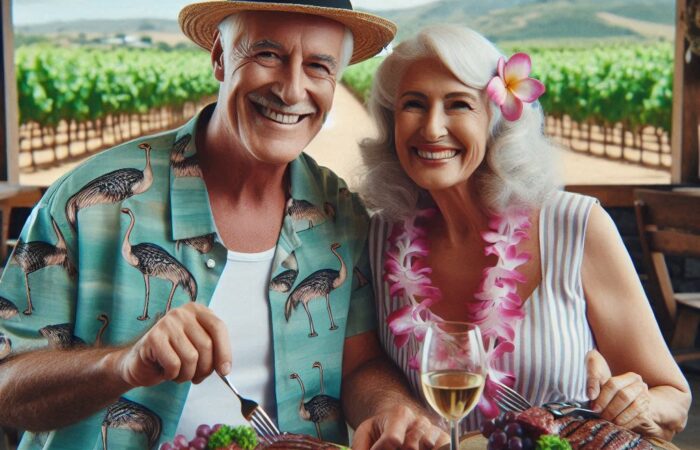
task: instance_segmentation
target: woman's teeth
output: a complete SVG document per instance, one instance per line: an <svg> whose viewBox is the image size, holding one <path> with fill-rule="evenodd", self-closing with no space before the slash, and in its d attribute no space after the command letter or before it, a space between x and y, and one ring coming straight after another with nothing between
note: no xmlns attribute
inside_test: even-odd
<svg viewBox="0 0 700 450"><path fill-rule="evenodd" d="M301 115L291 114L285 114L277 112L269 108L262 106L260 109L262 115L269 119L279 123L286 124L293 124L299 122Z"/></svg>
<svg viewBox="0 0 700 450"><path fill-rule="evenodd" d="M448 159L452 158L457 155L458 151L456 150L447 150L436 152L432 152L417 150L417 155L424 159L437 160Z"/></svg>

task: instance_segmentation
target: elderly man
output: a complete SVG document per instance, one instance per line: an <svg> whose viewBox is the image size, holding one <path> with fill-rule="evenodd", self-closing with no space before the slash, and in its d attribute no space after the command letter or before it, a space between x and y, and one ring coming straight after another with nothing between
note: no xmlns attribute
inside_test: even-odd
<svg viewBox="0 0 700 450"><path fill-rule="evenodd" d="M330 109L339 74L346 65L373 56L394 37L394 25L378 17L353 11L348 0L302 2L214 1L189 5L179 14L184 33L211 53L213 74L220 83L218 100L181 128L127 143L97 156L52 186L30 217L0 284L0 354L9 353L0 365L0 424L26 430L20 449L153 448L181 432L191 436L197 424L242 421L237 401L213 372L229 376L244 394L261 402L284 431L312 434L340 443L347 442L345 420L357 427L354 448L430 448L447 441L444 432L427 420L379 349L376 336L366 250L367 217L361 204L339 179L301 152L320 129Z"/></svg>

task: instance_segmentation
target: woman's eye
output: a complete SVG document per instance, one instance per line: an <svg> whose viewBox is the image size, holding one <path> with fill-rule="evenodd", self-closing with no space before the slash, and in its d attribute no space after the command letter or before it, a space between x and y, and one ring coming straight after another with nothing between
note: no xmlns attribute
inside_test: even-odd
<svg viewBox="0 0 700 450"><path fill-rule="evenodd" d="M402 109L406 110L407 109L419 109L423 107L423 106L419 101L413 100L409 100L403 103Z"/></svg>
<svg viewBox="0 0 700 450"><path fill-rule="evenodd" d="M464 101L455 101L449 106L453 109L466 109L473 110L473 107L468 102Z"/></svg>

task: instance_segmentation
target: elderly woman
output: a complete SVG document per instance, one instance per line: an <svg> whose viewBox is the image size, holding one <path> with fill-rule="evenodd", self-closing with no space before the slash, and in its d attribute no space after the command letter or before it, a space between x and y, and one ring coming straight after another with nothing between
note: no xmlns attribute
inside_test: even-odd
<svg viewBox="0 0 700 450"><path fill-rule="evenodd" d="M370 239L378 313L383 329L381 335L384 347L409 378L416 395L421 395L415 359L427 326L436 319L479 323L485 340L490 378L513 386L533 404L565 400L586 401L606 419L644 434L668 439L684 428L691 399L688 385L666 347L631 262L613 222L594 198L558 191L553 163L555 149L543 135L543 114L535 100L545 89L539 82L529 77L530 57L518 53L507 61L489 41L472 30L450 26L423 29L416 37L400 44L378 69L369 106L379 128L379 137L361 144L367 172L362 191L370 207L376 209ZM482 417L493 417L498 412L486 386L479 410ZM481 415L473 414L464 422L469 429L476 428Z"/></svg>

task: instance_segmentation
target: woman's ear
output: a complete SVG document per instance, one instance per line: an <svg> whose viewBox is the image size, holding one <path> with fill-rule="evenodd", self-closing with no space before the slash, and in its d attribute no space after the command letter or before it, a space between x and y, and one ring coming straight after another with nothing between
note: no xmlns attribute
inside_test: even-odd
<svg viewBox="0 0 700 450"><path fill-rule="evenodd" d="M213 71L215 78L220 82L224 82L224 53L221 41L221 35L217 32L211 52L211 59Z"/></svg>

